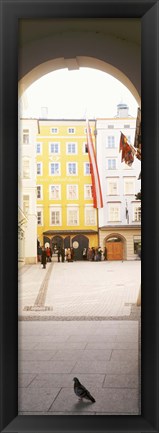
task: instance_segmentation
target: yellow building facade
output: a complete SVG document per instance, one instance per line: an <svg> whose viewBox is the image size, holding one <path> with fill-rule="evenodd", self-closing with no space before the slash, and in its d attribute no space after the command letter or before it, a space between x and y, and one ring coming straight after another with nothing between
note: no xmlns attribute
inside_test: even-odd
<svg viewBox="0 0 159 433"><path fill-rule="evenodd" d="M37 136L36 149L37 191L37 232L40 245L50 244L52 249L55 245L65 247L63 248L74 247L75 258L81 260L83 248L94 247L98 247L98 219L97 210L93 206L91 173L87 146L86 125L86 120L53 120L41 119L39 122L39 132ZM90 120L90 124L94 146L95 146L95 120Z"/></svg>

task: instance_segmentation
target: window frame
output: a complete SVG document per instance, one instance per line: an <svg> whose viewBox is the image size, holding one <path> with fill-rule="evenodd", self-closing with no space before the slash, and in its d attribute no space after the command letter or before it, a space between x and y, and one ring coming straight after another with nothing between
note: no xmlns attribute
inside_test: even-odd
<svg viewBox="0 0 159 433"><path fill-rule="evenodd" d="M84 176L91 176L90 167L90 162L86 161L88 162L84 162ZM89 164L89 173L86 173L86 168Z"/></svg>
<svg viewBox="0 0 159 433"><path fill-rule="evenodd" d="M84 199L87 200L92 200L93 198L93 196L92 195L89 197L86 195L87 188L89 187L89 188L91 192L91 194L92 194L92 184L84 184Z"/></svg>
<svg viewBox="0 0 159 433"><path fill-rule="evenodd" d="M86 204L84 212L84 216L85 226L96 226L97 222L96 214L95 209L94 207L89 205L88 207ZM92 224L92 222L90 223L87 222L87 217L86 215L88 211L89 213L89 211L93 213L94 215L94 219Z"/></svg>
<svg viewBox="0 0 159 433"><path fill-rule="evenodd" d="M61 163L56 161L51 161L53 162L49 162L49 175L52 176L57 177L55 176L60 176L61 174ZM54 173L56 174L52 173L51 172L51 167L54 163L54 166L56 163L59 167L59 173Z"/></svg>
<svg viewBox="0 0 159 433"><path fill-rule="evenodd" d="M68 204L67 209L67 224L68 228L70 226L77 226L75 227L79 226L79 206L75 206L73 205L69 206ZM77 211L77 224L71 223L69 223L69 211Z"/></svg>
<svg viewBox="0 0 159 433"><path fill-rule="evenodd" d="M77 155L78 151L77 153L77 142L67 142L66 145L66 154L69 155ZM73 151L69 152L68 150L68 146L70 145L75 145L75 152L71 152Z"/></svg>
<svg viewBox="0 0 159 433"><path fill-rule="evenodd" d="M67 194L66 192L67 196L66 194L67 197L67 200L78 200L79 195L79 191L78 184L67 184L67 189L66 187ZM69 187L76 187L76 198L72 197L73 198L69 197Z"/></svg>
<svg viewBox="0 0 159 433"><path fill-rule="evenodd" d="M50 206L50 227L57 226L61 226L62 224L62 211L61 206L57 205L59 206ZM52 212L59 212L59 221L58 225L56 222L56 224L52 224ZM56 217L55 218L56 220Z"/></svg>
<svg viewBox="0 0 159 433"><path fill-rule="evenodd" d="M61 185L59 184L50 184L49 187L49 200L61 200ZM51 197L51 192L52 194L51 187L58 187L58 191L59 195L58 193L59 196L57 198L55 197Z"/></svg>
<svg viewBox="0 0 159 433"><path fill-rule="evenodd" d="M38 192L38 187L40 187L40 191L41 191L40 197L37 196L37 200L42 200L43 198L43 185L39 184L36 185L37 190Z"/></svg>
<svg viewBox="0 0 159 433"><path fill-rule="evenodd" d="M60 142L55 141L57 142L50 141L52 142L49 142L49 155L56 155L60 154ZM58 145L58 152L52 152L51 149L52 144L53 145Z"/></svg>
<svg viewBox="0 0 159 433"><path fill-rule="evenodd" d="M111 222L115 223L117 222L121 222L121 201L120 203L112 202L108 202L108 221ZM114 219L110 217L111 215L111 209L113 206L115 209L115 206L118 210L118 214L119 218L118 219Z"/></svg>
<svg viewBox="0 0 159 433"><path fill-rule="evenodd" d="M42 176L43 174L43 163L41 161L37 161L37 168L39 164L40 166L40 173L37 172L37 169L36 172L37 177L38 176Z"/></svg>
<svg viewBox="0 0 159 433"><path fill-rule="evenodd" d="M78 174L78 163L74 161L68 161L66 164L66 170L67 176L77 176ZM76 173L69 173L69 165L71 164L75 164L76 169Z"/></svg>

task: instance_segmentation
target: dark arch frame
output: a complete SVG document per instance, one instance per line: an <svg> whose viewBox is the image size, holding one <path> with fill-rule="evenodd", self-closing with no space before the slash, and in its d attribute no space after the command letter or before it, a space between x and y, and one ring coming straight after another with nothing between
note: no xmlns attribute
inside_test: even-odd
<svg viewBox="0 0 159 433"><path fill-rule="evenodd" d="M90 8L90 2L63 2L62 9L60 2L18 2L14 0L10 2L1 3L3 37L0 42L3 44L2 59L3 87L2 92L3 126L2 130L3 136L2 171L3 181L1 210L2 214L2 279L3 291L1 313L2 325L1 329L2 349L2 368L3 374L1 391L2 395L2 407L1 430L6 432L25 431L29 432L52 431L100 431L125 432L129 431L147 433L159 432L158 405L158 344L157 346L159 308L158 303L158 232L158 214L159 198L157 193L159 157L157 144L158 132L158 77L159 60L157 55L159 47L158 42L158 28L159 24L158 1L133 1L129 2L113 1L93 2ZM142 300L143 319L142 334L143 339L142 350L142 409L141 416L75 417L53 417L26 417L17 417L17 348L18 338L17 309L17 255L13 253L9 268L5 259L8 253L8 244L12 245L12 250L17 251L17 209L15 203L17 203L17 75L17 36L18 18L36 17L40 18L52 15L56 17L78 16L83 17L127 17L132 18L136 16L142 19L142 132L144 145L143 184L143 208L144 212L143 221L143 248L142 257L144 273L142 273L142 283L144 288ZM151 142L154 152L151 152L151 165L149 146ZM8 175L8 155L10 155L9 176ZM150 296L149 280L153 289ZM12 80L7 72L12 70ZM153 250L153 254L148 253ZM149 370L151 374L147 374Z"/></svg>

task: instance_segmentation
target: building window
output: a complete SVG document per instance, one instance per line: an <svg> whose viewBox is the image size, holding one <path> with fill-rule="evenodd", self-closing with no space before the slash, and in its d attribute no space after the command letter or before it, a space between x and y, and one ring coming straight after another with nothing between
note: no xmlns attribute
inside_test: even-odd
<svg viewBox="0 0 159 433"><path fill-rule="evenodd" d="M23 144L29 144L29 129L23 129Z"/></svg>
<svg viewBox="0 0 159 433"><path fill-rule="evenodd" d="M108 136L107 139L107 148L115 148L115 137L113 136Z"/></svg>
<svg viewBox="0 0 159 433"><path fill-rule="evenodd" d="M70 226L75 226L79 225L79 209L75 208L68 208L67 213L67 225Z"/></svg>
<svg viewBox="0 0 159 433"><path fill-rule="evenodd" d="M74 134L75 132L75 128L68 128L68 133L70 134Z"/></svg>
<svg viewBox="0 0 159 433"><path fill-rule="evenodd" d="M135 191L135 180L131 178L125 178L124 181L124 194L127 195L134 195Z"/></svg>
<svg viewBox="0 0 159 433"><path fill-rule="evenodd" d="M42 199L42 187L43 186L39 185L37 187L37 199Z"/></svg>
<svg viewBox="0 0 159 433"><path fill-rule="evenodd" d="M116 169L116 159L108 159L107 162L107 166L108 170L112 170Z"/></svg>
<svg viewBox="0 0 159 433"><path fill-rule="evenodd" d="M108 127L108 129L114 129L114 125L109 124Z"/></svg>
<svg viewBox="0 0 159 433"><path fill-rule="evenodd" d="M141 251L141 237L137 236L134 236L134 240L133 238L134 242L134 254L139 254Z"/></svg>
<svg viewBox="0 0 159 433"><path fill-rule="evenodd" d="M72 142L73 143L67 143L66 147L67 145L67 152L66 150L67 154L77 154L77 144Z"/></svg>
<svg viewBox="0 0 159 433"><path fill-rule="evenodd" d="M42 164L43 163L39 162L37 164L37 175L42 175Z"/></svg>
<svg viewBox="0 0 159 433"><path fill-rule="evenodd" d="M90 175L90 163L86 162L85 164L84 162L84 175Z"/></svg>
<svg viewBox="0 0 159 433"><path fill-rule="evenodd" d="M85 143L83 145L83 152L84 154L88 154L88 145L89 144Z"/></svg>
<svg viewBox="0 0 159 433"><path fill-rule="evenodd" d="M51 133L53 134L57 134L58 132L58 128L57 127L53 127L52 129L51 127Z"/></svg>
<svg viewBox="0 0 159 433"><path fill-rule="evenodd" d="M50 200L59 200L61 197L61 186L59 185L50 185Z"/></svg>
<svg viewBox="0 0 159 433"><path fill-rule="evenodd" d="M117 195L118 192L117 189L118 184L116 179L107 179L107 186L108 186L107 190L107 194L110 195Z"/></svg>
<svg viewBox="0 0 159 433"><path fill-rule="evenodd" d="M125 129L129 129L130 128L130 124L125 124L124 127Z"/></svg>
<svg viewBox="0 0 159 433"><path fill-rule="evenodd" d="M69 162L71 163L67 163L67 174L70 175L77 175L77 163L75 162Z"/></svg>
<svg viewBox="0 0 159 433"><path fill-rule="evenodd" d="M92 185L84 185L84 197L87 201L88 200L92 199Z"/></svg>
<svg viewBox="0 0 159 433"><path fill-rule="evenodd" d="M57 226L61 225L61 209L57 209L53 208L55 209L51 209L50 214L50 224L51 226L55 225L53 226Z"/></svg>
<svg viewBox="0 0 159 433"><path fill-rule="evenodd" d="M120 204L114 203L108 203L108 209L109 221L112 222L119 222L120 220Z"/></svg>
<svg viewBox="0 0 159 433"><path fill-rule="evenodd" d="M50 175L57 176L55 175L60 175L60 163L56 163L52 162L54 163L50 163Z"/></svg>
<svg viewBox="0 0 159 433"><path fill-rule="evenodd" d="M134 222L141 222L141 202L140 204L138 203L139 204L134 204L133 219Z"/></svg>
<svg viewBox="0 0 159 433"><path fill-rule="evenodd" d="M29 195L23 195L23 211L26 216L28 216L29 208L29 203L30 199L29 201Z"/></svg>
<svg viewBox="0 0 159 433"><path fill-rule="evenodd" d="M30 161L28 160L23 160L23 178L26 179L30 178Z"/></svg>
<svg viewBox="0 0 159 433"><path fill-rule="evenodd" d="M42 226L43 224L43 215L42 210L37 210L37 225Z"/></svg>
<svg viewBox="0 0 159 433"><path fill-rule="evenodd" d="M60 144L57 142L53 142L49 143L49 153L52 154L59 154L60 152Z"/></svg>
<svg viewBox="0 0 159 433"><path fill-rule="evenodd" d="M92 208L85 208L85 225L87 226L91 226L89 225L94 226L96 223L96 218L95 209L91 207Z"/></svg>
<svg viewBox="0 0 159 433"><path fill-rule="evenodd" d="M37 154L41 154L42 153L41 150L41 143L36 143L36 152Z"/></svg>
<svg viewBox="0 0 159 433"><path fill-rule="evenodd" d="M78 185L67 185L67 199L70 200L77 200L78 198Z"/></svg>

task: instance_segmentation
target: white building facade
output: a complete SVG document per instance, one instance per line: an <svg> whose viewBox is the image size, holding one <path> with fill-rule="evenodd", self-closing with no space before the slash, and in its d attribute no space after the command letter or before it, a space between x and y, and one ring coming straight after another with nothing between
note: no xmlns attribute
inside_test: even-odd
<svg viewBox="0 0 159 433"><path fill-rule="evenodd" d="M20 231L21 217L24 216L24 221L22 229L24 231L21 234L22 240L19 233L19 264L32 264L37 262L37 225L36 202L36 137L38 130L38 123L36 119L19 119L18 150L19 161L18 168L19 180L18 201L20 205L19 219L18 223Z"/></svg>
<svg viewBox="0 0 159 433"><path fill-rule="evenodd" d="M104 207L98 211L99 241L100 246L104 249L106 248L107 260L133 260L137 258L141 249L141 204L140 200L136 200L135 194L139 192L141 188L141 181L139 177L141 169L141 162L135 157L131 167L121 161L121 152L119 152L119 147L121 132L127 137L129 143L134 145L134 141L136 124L136 119L129 116L127 104L119 104L117 107L117 116L113 118L101 119L96 119L96 139L97 159L101 182L103 197L103 201Z"/></svg>

